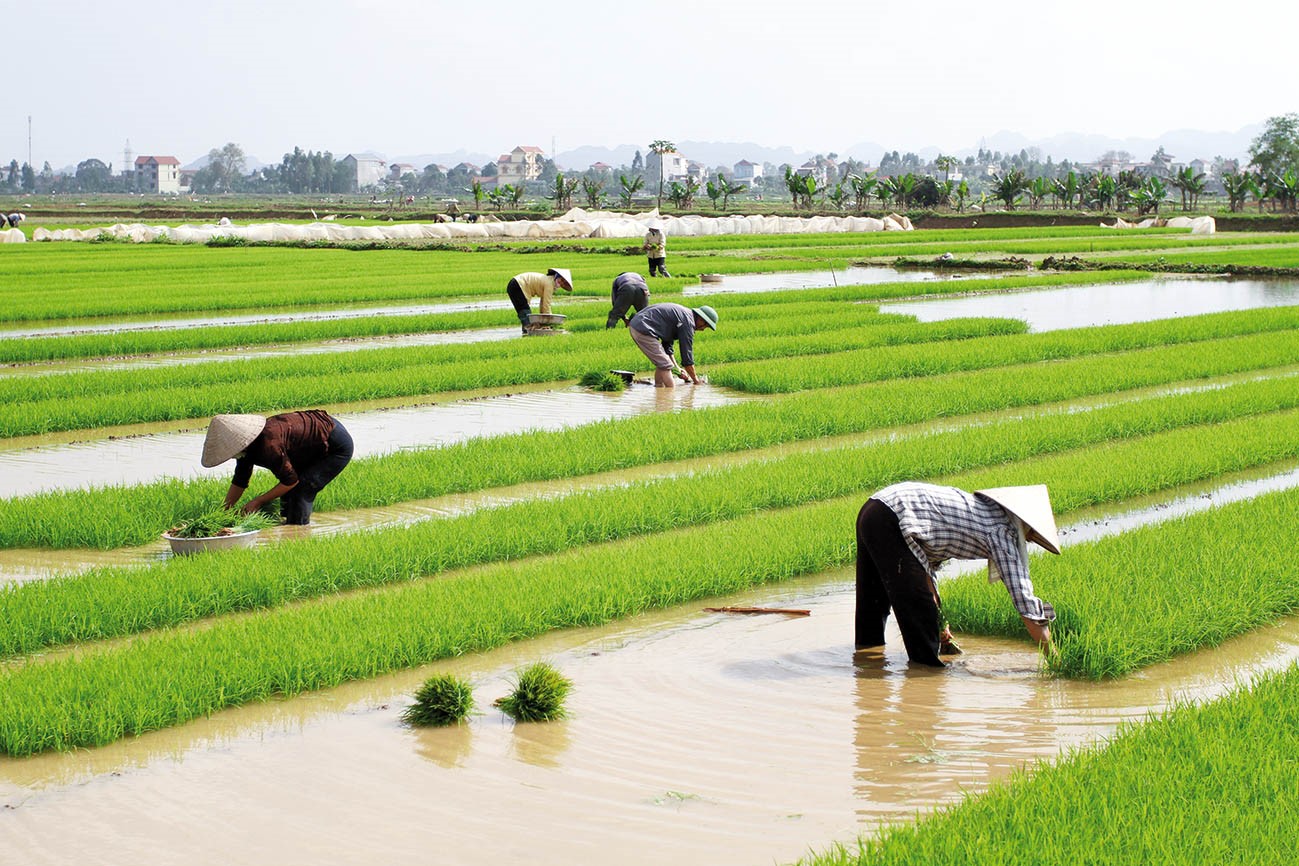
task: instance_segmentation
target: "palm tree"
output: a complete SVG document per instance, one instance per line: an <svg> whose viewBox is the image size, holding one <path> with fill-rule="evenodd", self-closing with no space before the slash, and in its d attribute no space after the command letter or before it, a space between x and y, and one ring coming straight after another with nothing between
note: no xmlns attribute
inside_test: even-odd
<svg viewBox="0 0 1299 866"><path fill-rule="evenodd" d="M620 175L619 179L621 188L619 194L620 198L625 209L630 209L632 205L632 200L636 192L642 189L644 185L644 178L638 175L630 179L625 175Z"/></svg>
<svg viewBox="0 0 1299 866"><path fill-rule="evenodd" d="M668 153L677 153L676 145L672 142L667 140L655 140L649 144L649 149L658 156L659 168L659 180L658 189L657 206L661 208L663 193L664 170L663 167L663 156Z"/></svg>
<svg viewBox="0 0 1299 866"><path fill-rule="evenodd" d="M939 155L934 162L936 168L944 172L944 181L950 180L950 172L958 163L957 157L946 155Z"/></svg>

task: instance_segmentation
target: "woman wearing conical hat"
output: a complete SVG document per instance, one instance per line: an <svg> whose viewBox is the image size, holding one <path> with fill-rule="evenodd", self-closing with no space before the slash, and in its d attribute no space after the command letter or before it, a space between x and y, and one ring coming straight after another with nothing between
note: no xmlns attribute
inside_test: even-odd
<svg viewBox="0 0 1299 866"><path fill-rule="evenodd" d="M309 525L316 495L343 470L352 457L353 443L347 431L338 420L322 410L307 410L266 417L252 414L225 414L215 416L209 424L201 461L204 467L213 467L232 459L236 460L234 475L224 503L227 509L239 503L248 488L254 465L271 470L277 482L270 490L247 501L242 507L243 513L250 513L277 499L281 499L281 513L286 524Z"/></svg>
<svg viewBox="0 0 1299 866"><path fill-rule="evenodd" d="M1059 555L1057 531L1045 485L983 489L970 493L957 488L907 481L875 492L859 512L856 528L857 537L855 646L859 649L884 646L884 626L891 609L899 625L910 661L941 667L940 652L957 651L942 620L935 570L948 559L988 559L990 581L1003 583L1030 636L1045 650L1051 647L1050 623L1056 618L1053 607L1035 596L1028 568L1027 541Z"/></svg>

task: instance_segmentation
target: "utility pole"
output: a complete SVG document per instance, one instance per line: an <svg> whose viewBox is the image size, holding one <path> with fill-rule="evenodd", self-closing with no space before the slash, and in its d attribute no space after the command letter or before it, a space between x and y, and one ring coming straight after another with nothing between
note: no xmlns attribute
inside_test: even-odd
<svg viewBox="0 0 1299 866"><path fill-rule="evenodd" d="M32 116L28 115L27 122L28 120L28 157L27 164L32 167L33 171L35 170L32 161Z"/></svg>

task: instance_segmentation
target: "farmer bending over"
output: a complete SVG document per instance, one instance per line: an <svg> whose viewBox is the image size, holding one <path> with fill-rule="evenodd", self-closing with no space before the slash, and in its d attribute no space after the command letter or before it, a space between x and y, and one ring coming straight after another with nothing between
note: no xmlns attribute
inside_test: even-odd
<svg viewBox="0 0 1299 866"><path fill-rule="evenodd" d="M607 319L606 328L614 328L619 321L629 325L629 320L626 315L627 311L632 308L639 312L645 309L648 304L649 292L645 279L637 272L625 272L616 277L612 285L611 301L612 307Z"/></svg>
<svg viewBox="0 0 1299 866"><path fill-rule="evenodd" d="M633 340L655 367L655 385L659 387L674 387L673 370L675 366L672 355L674 343L679 341L681 350L682 379L698 385L700 381L695 372L693 352L693 340L697 328L705 327L715 331L717 327L717 312L708 306L692 309L676 303L661 303L649 306L634 316L628 327Z"/></svg>
<svg viewBox="0 0 1299 866"><path fill-rule="evenodd" d="M554 291L558 288L570 293L573 289L571 273L568 269L549 269L546 274L527 272L519 274L512 278L507 285L507 293L521 323L522 333L527 334L531 318L530 298L540 298L540 314L549 314Z"/></svg>
<svg viewBox="0 0 1299 866"><path fill-rule="evenodd" d="M878 490L861 508L856 523L857 542L855 644L858 649L883 646L885 624L891 608L897 620L910 661L941 667L940 652L958 652L943 621L934 572L947 559L988 559L990 582L1003 582L1030 635L1045 649L1051 649L1050 622L1056 618L1053 607L1035 596L1028 569L1027 541L1059 555L1057 532L1047 489L1044 485L985 489L971 493L956 488L907 481Z"/></svg>
<svg viewBox="0 0 1299 866"><path fill-rule="evenodd" d="M254 466L266 468L274 474L278 483L266 492L249 500L241 509L246 515L279 498L285 524L309 525L316 495L345 468L353 455L353 442L343 424L323 410L309 410L275 415L268 418L251 414L225 414L215 416L210 423L204 444L201 462L204 467L212 467L236 458L234 475L224 502L225 508L232 508L240 501L248 486Z"/></svg>

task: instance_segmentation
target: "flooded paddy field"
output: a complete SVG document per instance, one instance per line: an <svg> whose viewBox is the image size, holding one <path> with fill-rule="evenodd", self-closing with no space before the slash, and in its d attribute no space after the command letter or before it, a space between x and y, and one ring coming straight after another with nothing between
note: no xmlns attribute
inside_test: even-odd
<svg viewBox="0 0 1299 866"><path fill-rule="evenodd" d="M758 604L810 610L810 617L712 615L690 605L605 628L562 633L509 648L270 704L234 709L202 721L87 752L0 760L0 815L9 854L24 863L53 864L88 858L104 864L298 860L341 865L369 855L379 835L385 851L414 859L432 849L448 864L522 859L542 865L583 862L662 863L666 859L724 864L789 862L820 840L843 839L978 792L1024 763L1102 741L1122 722L1137 721L1177 700L1209 701L1260 672L1286 667L1299 658L1299 622L1292 620L1121 681L1100 684L1043 679L1035 655L1021 641L963 638L966 654L943 672L910 667L893 631L885 654L853 654L851 573L844 571L802 580L778 590L717 600L719 604ZM570 720L517 726L491 707L459 728L411 730L398 719L414 688L435 670L469 677L484 704L507 691L510 671L539 657L560 666L575 683Z"/></svg>
<svg viewBox="0 0 1299 866"><path fill-rule="evenodd" d="M1148 282L1090 286L882 304L881 312L911 315L926 322L969 316L992 316L1018 319L1026 322L1032 332L1101 325L1129 323L1179 316L1299 304L1299 281L1292 279L1200 278L1184 279L1162 278Z"/></svg>
<svg viewBox="0 0 1299 866"><path fill-rule="evenodd" d="M761 588L650 611L594 628L574 628L328 688L207 712L201 718L95 747L0 760L0 860L31 863L355 862L376 852L449 863L524 861L539 863L780 863L973 795L1018 769L1076 747L1101 748L1117 728L1184 701L1205 702L1299 659L1299 622L1292 617L1125 677L1095 683L1049 675L1027 640L960 634L965 653L942 671L910 666L894 629L883 652L852 652L854 589L852 568L820 569ZM549 383L414 407L399 400L329 406L352 432L359 458L525 432L538 434L610 420L608 449L650 454L653 443L617 437L618 424L648 417L674 419L663 438L684 430L693 408L775 406L777 399L707 386L602 394ZM882 445L924 431L977 431L1033 412L1008 408L963 414L957 409L851 436L830 433L779 445L678 459L647 458L638 466L314 516L312 526L267 529L262 543L317 551L335 541L411 526L510 504L555 501L587 490L633 489L672 477L685 498L696 473L790 455L812 455L874 436ZM972 283L970 296L882 305L920 321L961 316L1022 318L1033 332L1299 304L1295 281L1184 278L983 294ZM225 478L231 466L201 470L202 420L0 440L0 499L109 484L134 485L161 478ZM1299 461L1275 456L1250 468L1074 511L1061 521L1065 558L1072 546L1299 485ZM507 338L512 312L504 301L320 308L305 315L326 317L499 309L501 328L33 366L33 372L203 363L232 356L265 358ZM132 579L172 564L160 543L109 551L0 549L0 591L46 589L53 574L130 563ZM683 292L716 295L721 329L727 326L726 294L949 278L944 275L847 266L847 255L818 272L730 275ZM516 725L494 706L521 665L549 660L575 683L566 721ZM256 614L243 609L160 629L0 659L0 691L11 677L69 654L88 657L190 631L224 634ZM471 680L480 710L459 728L415 729L400 720L416 688L433 673L453 673ZM1293 377L1293 361L1276 361L1130 393L1063 398L1061 415L1173 393L1205 395L1254 378ZM11 329L0 338L119 328L180 328L250 321L297 321L297 311L280 315L181 313ZM600 284L644 261L590 255L581 278ZM723 604L807 609L809 616L732 615L701 610ZM851 525L839 520L809 530L851 544ZM309 612L336 599L304 596L273 609ZM830 362L794 351L778 359L793 369ZM546 267L553 254L518 254L516 270ZM395 592L395 587L348 588L341 601ZM680 536L654 529L636 543L678 545ZM709 333L694 343L701 373L709 373ZM717 566L704 551L682 566L687 575ZM537 556L499 565L521 580ZM602 546L591 541L575 548L574 566ZM515 528L519 535L548 532L543 523ZM679 531L710 531L705 517ZM1292 328L1276 329L1277 343L1292 341ZM1061 489L1069 478L1033 477ZM587 336L574 331L565 340L579 348ZM773 423L806 423L792 414Z"/></svg>

